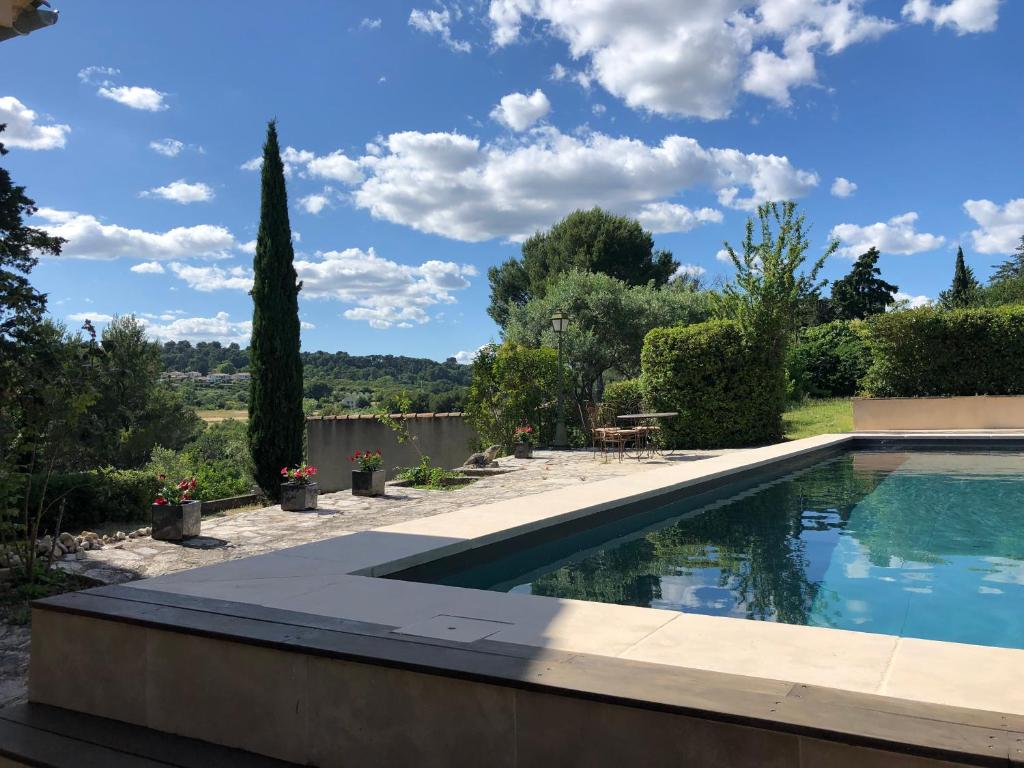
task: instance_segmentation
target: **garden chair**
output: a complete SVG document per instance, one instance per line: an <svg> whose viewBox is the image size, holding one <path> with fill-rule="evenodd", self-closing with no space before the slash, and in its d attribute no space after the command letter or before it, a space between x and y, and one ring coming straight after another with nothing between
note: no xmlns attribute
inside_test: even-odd
<svg viewBox="0 0 1024 768"><path fill-rule="evenodd" d="M584 420L591 435L592 448L596 459L598 450L607 462L609 449L614 449L620 462L621 461L628 443L637 439L637 431L633 429L624 429L617 427L605 425L601 407L594 405L587 405L584 416Z"/></svg>

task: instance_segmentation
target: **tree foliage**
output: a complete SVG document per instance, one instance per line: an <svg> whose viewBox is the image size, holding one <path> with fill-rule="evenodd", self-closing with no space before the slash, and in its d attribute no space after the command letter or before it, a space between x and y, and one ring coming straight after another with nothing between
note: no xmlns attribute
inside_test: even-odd
<svg viewBox="0 0 1024 768"><path fill-rule="evenodd" d="M543 297L552 283L562 274L575 270L605 274L631 285L644 285L652 281L656 285L665 285L680 266L669 251L661 250L655 251L653 237L634 219L614 215L596 207L588 211L577 210L558 222L546 232L538 232L523 243L521 259L511 259L487 272L492 293L488 314L504 328L512 308L524 305L532 299Z"/></svg>
<svg viewBox="0 0 1024 768"><path fill-rule="evenodd" d="M870 352L861 330L863 323L856 321L844 321L840 320L802 329L787 354L787 371L796 397L808 396L816 398L847 397L858 393L861 382L871 362Z"/></svg>
<svg viewBox="0 0 1024 768"><path fill-rule="evenodd" d="M840 320L858 320L883 312L896 301L894 294L898 291L898 287L881 279L881 273L877 265L880 253L874 246L860 255L847 275L833 283L831 300L836 318Z"/></svg>
<svg viewBox="0 0 1024 768"><path fill-rule="evenodd" d="M607 275L573 270L554 280L543 297L533 299L524 305L512 308L504 337L514 343L557 348L558 339L551 326L551 315L559 309L570 317L568 330L563 334L563 348L575 395L581 404L595 401L595 384L606 371L612 369L627 377L638 376L640 369L640 350L647 332L656 327L701 322L711 314L710 300L706 294L675 285L658 288L651 284L633 286Z"/></svg>
<svg viewBox="0 0 1024 768"><path fill-rule="evenodd" d="M962 247L958 247L953 278L950 288L939 295L939 305L945 309L962 309L973 305L978 301L981 287L971 268L966 264Z"/></svg>
<svg viewBox="0 0 1024 768"><path fill-rule="evenodd" d="M990 285L996 284L1009 281L1021 280L1024 276L1024 235L1022 235L1019 244L1010 258L995 266L995 271L990 279Z"/></svg>
<svg viewBox="0 0 1024 768"><path fill-rule="evenodd" d="M249 406L249 442L257 484L273 499L280 497L281 467L302 463L304 420L302 404L303 387L300 351L300 323L298 313L298 294L301 288L295 269L285 181L275 122L270 121L263 153L260 221L254 258L253 323L250 351L251 392Z"/></svg>

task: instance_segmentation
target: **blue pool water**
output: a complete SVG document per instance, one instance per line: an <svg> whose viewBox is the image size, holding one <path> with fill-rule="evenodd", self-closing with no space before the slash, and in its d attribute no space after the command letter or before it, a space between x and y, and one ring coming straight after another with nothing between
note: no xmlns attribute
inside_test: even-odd
<svg viewBox="0 0 1024 768"><path fill-rule="evenodd" d="M452 585L651 607L680 611L1024 649L1024 452L891 452L853 451L747 489L726 488L714 499L685 500L550 542L434 580Z"/></svg>

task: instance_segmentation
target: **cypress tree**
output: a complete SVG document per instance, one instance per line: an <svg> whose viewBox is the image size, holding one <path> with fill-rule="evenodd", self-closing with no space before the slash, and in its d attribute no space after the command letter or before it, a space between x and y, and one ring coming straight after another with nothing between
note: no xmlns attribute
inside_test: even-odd
<svg viewBox="0 0 1024 768"><path fill-rule="evenodd" d="M260 221L254 258L253 315L250 360L251 375L248 430L249 446L255 468L255 477L262 490L272 499L279 499L282 467L295 465L302 460L304 420L302 408L302 365L300 355L300 323L298 313L298 294L301 288L293 263L294 259L283 164L281 160L275 120L268 124L266 141L263 148Z"/></svg>
<svg viewBox="0 0 1024 768"><path fill-rule="evenodd" d="M978 297L980 285L975 277L972 269L966 265L962 247L958 247L953 281L949 289L940 293L939 300L941 307L948 309L964 308L971 305Z"/></svg>

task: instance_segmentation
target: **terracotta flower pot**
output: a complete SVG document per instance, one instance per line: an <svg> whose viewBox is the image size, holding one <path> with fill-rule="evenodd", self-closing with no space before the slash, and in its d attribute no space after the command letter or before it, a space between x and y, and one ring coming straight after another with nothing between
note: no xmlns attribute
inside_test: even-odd
<svg viewBox="0 0 1024 768"><path fill-rule="evenodd" d="M300 511L317 508L319 488L317 483L304 483L286 482L281 484L281 508L285 511Z"/></svg>
<svg viewBox="0 0 1024 768"><path fill-rule="evenodd" d="M382 468L381 470L369 471L353 470L352 475L352 494L358 496L383 496L385 493L385 482L386 472Z"/></svg>
<svg viewBox="0 0 1024 768"><path fill-rule="evenodd" d="M190 501L179 505L161 504L151 504L151 535L154 540L179 541L195 537L200 535L202 501Z"/></svg>

